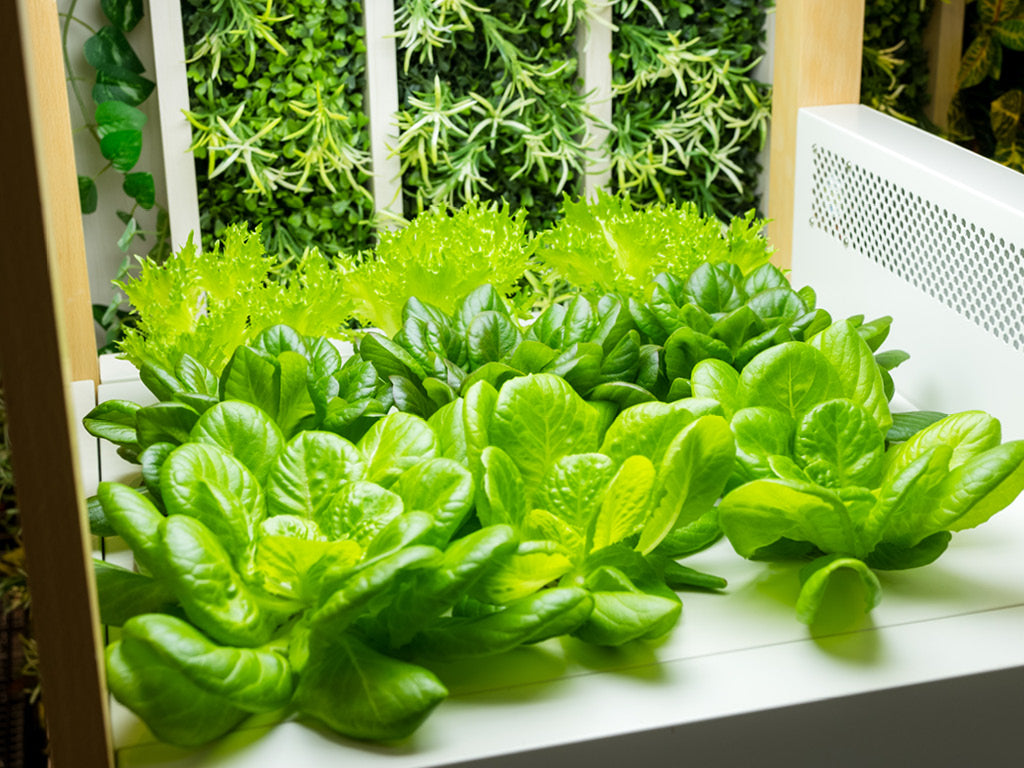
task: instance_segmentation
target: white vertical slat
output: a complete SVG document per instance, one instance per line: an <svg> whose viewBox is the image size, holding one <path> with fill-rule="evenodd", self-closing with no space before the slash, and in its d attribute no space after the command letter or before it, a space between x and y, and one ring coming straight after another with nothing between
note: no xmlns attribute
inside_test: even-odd
<svg viewBox="0 0 1024 768"><path fill-rule="evenodd" d="M394 3L389 0L374 0L364 3L364 18L367 70L366 76L367 88L366 100L369 123L374 202L379 226L394 226L396 218L401 217L403 208L400 158L390 150L397 145L398 133L397 121L398 93L394 15Z"/></svg>
<svg viewBox="0 0 1024 768"><path fill-rule="evenodd" d="M147 3L146 13L152 30L155 71L158 85L155 91L159 114L171 233L171 244L174 249L181 249L193 232L195 245L200 246L199 209L194 161L190 149L192 141L191 127L181 111L189 108L189 99L184 50L184 40L180 2L151 2Z"/></svg>
<svg viewBox="0 0 1024 768"><path fill-rule="evenodd" d="M612 2L603 0L591 0L589 11L580 22L576 37L581 76L589 107L595 119L587 121L586 130L590 171L584 176L583 195L588 198L593 197L598 188L607 188L610 180L610 173L606 145L612 118L611 69L610 55L612 47Z"/></svg>

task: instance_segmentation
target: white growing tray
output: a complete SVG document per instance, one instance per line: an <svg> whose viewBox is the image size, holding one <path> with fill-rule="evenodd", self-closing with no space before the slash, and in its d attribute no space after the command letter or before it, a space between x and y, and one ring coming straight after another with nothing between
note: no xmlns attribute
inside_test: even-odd
<svg viewBox="0 0 1024 768"><path fill-rule="evenodd" d="M942 559L923 569L882 574L883 603L857 623L813 636L795 618L795 569L745 562L724 542L685 561L729 579L725 595L685 593L683 620L662 645L605 650L554 641L488 661L449 665L440 674L453 693L409 741L390 746L360 744L300 722L269 723L256 718L214 745L194 752L160 745L131 714L113 702L117 764L123 768L257 768L287 766L385 766L389 768L484 765L494 768L561 765L840 766L1014 766L1022 764L1024 699L1024 499L977 530L959 533ZM988 330L967 316L909 281L851 244L872 236L903 242L886 228L908 220L927 234L934 226L922 212L903 217L898 201L917 199L981 229L1001 260L1020 272L1024 179L863 107L805 109L801 114L798 155L794 283L813 283L821 304L837 317L858 312L896 317L891 347L903 347L914 355L897 373L901 405L952 410L983 407L1005 420L1008 438L1023 434L1024 406L1015 392L1024 357L1012 341L1021 329L1020 304ZM145 396L140 383L129 380L100 385L99 398ZM107 453L101 459L103 477L115 479L126 469ZM1004 275L986 289L1000 293L1024 290ZM967 246L984 272L983 250L972 241ZM959 289L937 281L941 298ZM860 195L863 178L885 179L880 189L872 180ZM967 281L966 272L953 270L955 281Z"/></svg>

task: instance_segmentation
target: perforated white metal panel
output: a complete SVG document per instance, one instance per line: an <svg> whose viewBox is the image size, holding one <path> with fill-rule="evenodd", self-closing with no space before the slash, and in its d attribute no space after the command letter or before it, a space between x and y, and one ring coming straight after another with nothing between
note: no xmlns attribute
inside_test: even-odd
<svg viewBox="0 0 1024 768"><path fill-rule="evenodd" d="M865 107L848 105L803 110L799 122L793 258L795 282L813 284L823 306L835 315L859 314L894 316L894 329L888 348L903 348L912 358L894 373L900 391L920 407L949 411L982 408L1000 417L1008 434L1024 435L1024 272L1024 176Z"/></svg>

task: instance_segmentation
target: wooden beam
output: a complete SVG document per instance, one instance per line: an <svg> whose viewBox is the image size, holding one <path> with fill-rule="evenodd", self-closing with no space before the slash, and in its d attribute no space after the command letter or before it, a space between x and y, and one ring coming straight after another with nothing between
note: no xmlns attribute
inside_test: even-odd
<svg viewBox="0 0 1024 768"><path fill-rule="evenodd" d="M965 0L949 0L934 3L932 15L924 34L924 45L928 52L929 79L928 84L929 102L924 109L925 116L938 128L945 130L948 124L949 108L956 90L956 79L959 68L962 51L965 9Z"/></svg>
<svg viewBox="0 0 1024 768"><path fill-rule="evenodd" d="M768 237L777 249L775 260L779 266L788 267L791 261L797 113L800 107L859 102L865 0L778 0L776 4L776 31L774 45L774 77L769 176L769 218Z"/></svg>
<svg viewBox="0 0 1024 768"><path fill-rule="evenodd" d="M88 296L88 281L76 282L84 264L81 226L55 3L50 0L6 0L0 3L0 71L4 71L6 114L0 122L0 142L6 148L4 170L0 177L0 216L5 224L0 259L0 362L3 369L18 502L29 573L34 631L38 644L53 768L107 768L112 762L100 634L86 518L73 431L69 375L73 371L67 346L76 325L65 322ZM96 360L94 343L90 340L93 364Z"/></svg>

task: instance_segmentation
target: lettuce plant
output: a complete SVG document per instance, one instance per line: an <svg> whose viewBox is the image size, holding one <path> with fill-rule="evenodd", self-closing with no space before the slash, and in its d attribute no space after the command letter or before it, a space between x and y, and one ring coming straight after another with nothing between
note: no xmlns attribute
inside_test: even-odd
<svg viewBox="0 0 1024 768"><path fill-rule="evenodd" d="M454 210L440 204L423 213L401 230L381 233L379 242L372 254L366 254L363 263L346 277L345 288L354 304L352 314L391 335L402 327L402 310L407 301L414 296L427 298L444 312L453 312L457 301L483 283L491 284L503 295L513 294L529 265L535 245L526 232L525 211L514 213L502 203L483 203L473 200ZM335 317L343 316L336 308Z"/></svg>
<svg viewBox="0 0 1024 768"><path fill-rule="evenodd" d="M510 526L486 526L454 538L474 505L474 481L468 470L454 460L440 456L435 432L419 418L396 412L377 422L356 444L332 433L305 429L289 437L269 415L250 403L224 401L211 406L194 425L186 441L144 464L148 494L117 483L102 483L97 497L108 525L132 547L138 572L96 562L102 619L123 631L106 651L111 692L141 717L162 740L181 745L199 745L224 734L251 713L294 710L320 720L341 734L362 739L394 739L409 735L447 694L442 682L411 658L492 654L574 630L592 611L593 599L584 587L569 585L500 600L476 600L470 614L461 598L516 550L518 540Z"/></svg>
<svg viewBox="0 0 1024 768"><path fill-rule="evenodd" d="M465 461L477 479L476 514L481 526L507 525L517 532L522 543L516 553L481 581L472 596L515 595L551 581L588 588L594 603L593 612L572 634L589 642L611 645L663 636L677 621L682 607L672 587L725 585L684 568L671 558L714 541L718 532L705 521L733 468L734 446L726 421L696 401L642 404L625 410L612 421L610 409L584 401L563 379L546 373L511 378L498 391L485 381L475 383L462 398L447 405L432 416L445 455Z"/></svg>
<svg viewBox="0 0 1024 768"><path fill-rule="evenodd" d="M612 195L599 191L593 200L565 200L562 207L563 219L539 235L538 261L558 278L583 290L614 291L644 299L656 275L668 271L683 280L704 263L728 262L737 265L744 274L767 262L773 252L761 233L764 223L749 212L746 216L733 218L725 229L717 219L703 215L692 202L635 204L627 194Z"/></svg>
<svg viewBox="0 0 1024 768"><path fill-rule="evenodd" d="M882 591L874 570L915 568L933 562L947 548L953 532L979 525L1008 504L1024 489L1024 440L1000 444L999 422L982 412L957 413L929 424L902 442L886 442L892 419L881 371L869 347L849 322L832 325L805 343L788 342L761 353L740 373L717 360L699 362L693 372L694 393L716 399L730 418L736 442L737 462L730 490L718 506L721 527L738 554L759 560L806 559L796 613L803 622L812 623L822 605L830 578L841 570L855 573L863 585L868 610L878 603Z"/></svg>
<svg viewBox="0 0 1024 768"><path fill-rule="evenodd" d="M424 417L463 394L475 382L484 380L496 387L509 378L532 373L554 373L564 378L585 397L606 382L635 381L641 374L641 350L639 337L625 304L612 294L595 301L579 294L566 304L553 304L525 329L508 307L508 303L491 285L483 285L464 297L451 315L414 297L404 306L402 330L391 339L379 334L367 334L360 340L359 351L391 385L396 406ZM647 355L649 366L658 364Z"/></svg>
<svg viewBox="0 0 1024 768"><path fill-rule="evenodd" d="M390 392L379 384L377 373L371 364L353 356L343 363L340 353L326 338L303 337L284 325L266 329L249 344L237 347L219 377L186 353L170 368L147 362L141 367L141 379L160 402L147 407L123 400L108 400L95 407L84 419L85 428L93 435L114 442L123 458L147 465L158 455L162 460L168 450L191 439L192 430L210 408L224 401L234 401L256 406L273 420L277 431L289 438L302 430L330 431L354 440L360 438L373 423L387 412L391 404ZM239 444L237 450L260 451L265 447L260 440L246 446Z"/></svg>
<svg viewBox="0 0 1024 768"><path fill-rule="evenodd" d="M191 242L164 261L140 260L140 274L118 283L140 317L135 327L127 329L119 350L138 367L148 363L172 370L186 354L218 377L235 348L250 341L269 325L288 324L304 335L339 337L354 305L345 285L346 267L331 263L316 251L309 251L288 268L264 250L260 231L232 225L225 231L223 240L203 253Z"/></svg>

